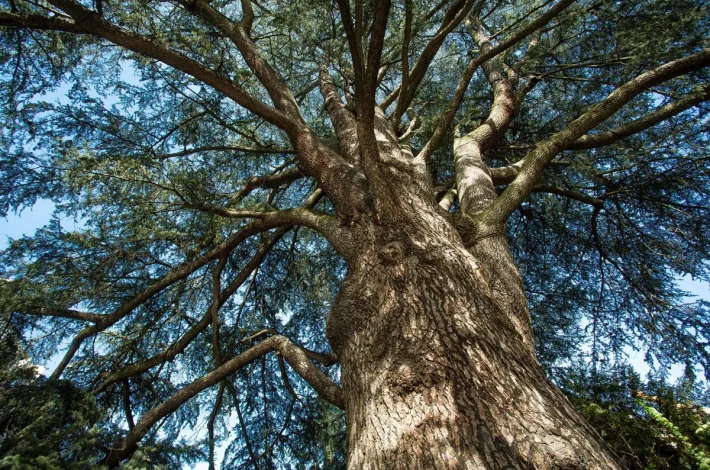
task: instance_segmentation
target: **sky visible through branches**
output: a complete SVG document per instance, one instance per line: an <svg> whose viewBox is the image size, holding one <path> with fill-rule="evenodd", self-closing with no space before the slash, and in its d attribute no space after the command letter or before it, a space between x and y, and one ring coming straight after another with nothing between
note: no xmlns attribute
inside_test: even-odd
<svg viewBox="0 0 710 470"><path fill-rule="evenodd" d="M7 248L9 241L25 236L31 236L38 229L49 223L54 211L54 204L47 200L40 200L30 209L26 209L18 214L13 214L4 219L0 218L0 250ZM693 300L701 299L710 301L710 285L702 281L692 279L690 275L678 279L678 287L689 293ZM66 104L70 103L68 95L70 88L66 83L56 89L36 97L37 101L54 102L58 104ZM644 351L635 351L627 347L628 362L643 376L652 370L644 360ZM140 80L129 63L123 62L121 69L121 79L131 85L140 85ZM82 229L82 222L66 216L60 216L61 225L63 229L73 230ZM670 369L668 378L671 382L682 376L685 366L681 364L675 364ZM107 108L112 105L113 96L103 97L94 92L90 92L90 96L102 100ZM50 363L45 365L48 375L61 358L63 351L56 355ZM699 373L697 377L703 377L703 373Z"/></svg>

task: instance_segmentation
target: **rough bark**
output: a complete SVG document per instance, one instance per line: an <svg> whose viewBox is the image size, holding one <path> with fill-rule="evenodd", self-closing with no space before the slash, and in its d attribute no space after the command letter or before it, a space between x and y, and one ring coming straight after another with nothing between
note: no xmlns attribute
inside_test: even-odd
<svg viewBox="0 0 710 470"><path fill-rule="evenodd" d="M501 298L515 304L518 294L495 295L490 271L484 264L508 257L499 242L474 247L475 257L455 234L442 234L440 228L449 224L434 208L427 208L425 217L392 227L378 226L373 246L363 251L351 266L328 321L328 337L342 364L342 382L346 402L349 468L546 468L621 468L592 429L579 417L563 394L547 380L529 344L533 338L524 338L501 304Z"/></svg>
<svg viewBox="0 0 710 470"><path fill-rule="evenodd" d="M364 219L352 229L358 242L349 261L349 269L328 319L327 336L341 363L347 422L349 468L473 468L480 469L523 468L558 469L621 468L616 459L558 389L548 381L535 355L522 283L502 234L471 240L461 236L454 219L435 202L426 175L418 171L410 152L393 144L393 132L376 111L375 125L378 163L365 170L378 213L377 220Z"/></svg>

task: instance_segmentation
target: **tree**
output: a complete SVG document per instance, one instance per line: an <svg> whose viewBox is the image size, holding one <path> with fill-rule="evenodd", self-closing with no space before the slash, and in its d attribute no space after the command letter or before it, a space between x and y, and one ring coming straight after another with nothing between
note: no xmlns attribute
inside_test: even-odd
<svg viewBox="0 0 710 470"><path fill-rule="evenodd" d="M3 0L0 24L3 28L3 211L20 210L42 198L54 201L58 216L33 236L14 241L2 255L3 320L35 358L64 353L51 374L90 391L125 435L107 451L102 463L112 468L129 458L145 439L170 442L187 426L206 421L206 457L212 466L230 427L238 437L227 446L223 466L341 465L336 406L345 412L348 468L621 468L620 462L548 377L559 380L572 358L587 354L593 371L603 360L622 362L626 347L644 347L650 361L708 366L708 311L703 303L688 304L675 282L680 274L708 280L708 225L707 112L710 21L705 3L680 0L527 2L346 0L249 1ZM42 94L64 89L68 98L48 103Z"/></svg>
<svg viewBox="0 0 710 470"><path fill-rule="evenodd" d="M629 469L705 469L708 464L707 434L710 416L708 409L697 405L698 401L707 402L706 397L697 394L698 389L692 376L682 378L673 387L653 377L644 384L630 366L599 370L596 374L571 374L561 386L570 395L575 406L612 447Z"/></svg>

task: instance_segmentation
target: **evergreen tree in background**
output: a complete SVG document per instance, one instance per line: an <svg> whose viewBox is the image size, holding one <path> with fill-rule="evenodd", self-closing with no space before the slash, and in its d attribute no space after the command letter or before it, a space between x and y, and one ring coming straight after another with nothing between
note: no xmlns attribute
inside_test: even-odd
<svg viewBox="0 0 710 470"><path fill-rule="evenodd" d="M710 13L705 2L676 0L619 1L595 0L512 1L270 0L0 0L1 61L0 216L49 200L56 206L54 219L34 234L14 241L0 255L0 325L4 371L0 381L0 468L177 468L204 460L213 468L534 468L539 469L704 468L707 417L696 404L708 403L693 374L710 371L710 312L706 303L689 301L676 282L683 275L710 282L710 176L708 149L710 82ZM642 349L659 379L645 384L625 365L630 350ZM687 379L675 388L664 383L663 369L685 363ZM34 364L48 364L50 378L38 377Z"/></svg>

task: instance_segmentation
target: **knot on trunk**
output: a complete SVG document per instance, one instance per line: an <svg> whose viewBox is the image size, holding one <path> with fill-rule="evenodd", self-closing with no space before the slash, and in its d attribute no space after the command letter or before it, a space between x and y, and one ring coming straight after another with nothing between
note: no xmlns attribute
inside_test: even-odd
<svg viewBox="0 0 710 470"><path fill-rule="evenodd" d="M378 254L379 259L383 264L390 265L396 264L400 262L406 255L406 248L404 243L400 241L393 241L384 245L380 250Z"/></svg>

